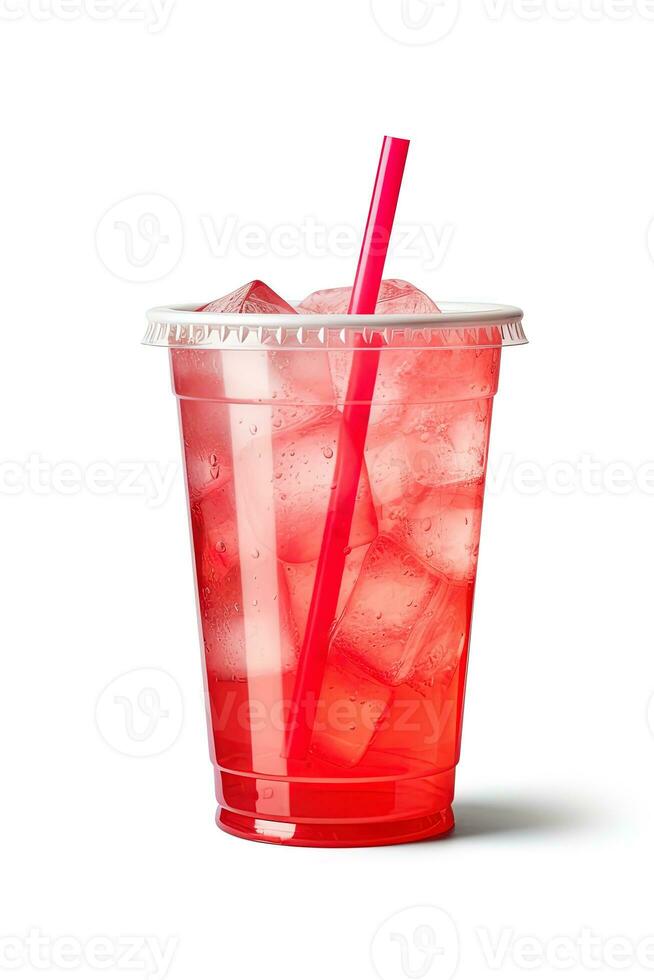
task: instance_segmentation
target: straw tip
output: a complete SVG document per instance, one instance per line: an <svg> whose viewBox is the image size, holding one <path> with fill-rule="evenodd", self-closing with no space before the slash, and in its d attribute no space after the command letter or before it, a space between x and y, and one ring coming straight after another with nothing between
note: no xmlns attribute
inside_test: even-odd
<svg viewBox="0 0 654 980"><path fill-rule="evenodd" d="M397 144L402 144L408 147L410 143L410 139L403 138L395 136L385 135L384 137L384 141L388 141Z"/></svg>

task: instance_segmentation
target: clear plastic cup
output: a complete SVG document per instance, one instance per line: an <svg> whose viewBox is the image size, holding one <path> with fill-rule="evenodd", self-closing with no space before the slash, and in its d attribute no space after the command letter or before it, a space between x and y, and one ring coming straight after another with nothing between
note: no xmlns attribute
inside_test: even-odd
<svg viewBox="0 0 654 980"><path fill-rule="evenodd" d="M211 754L215 772L219 827L233 834L255 840L305 846L358 846L395 843L442 835L453 829L454 770L459 759L462 717L493 398L497 390L502 346L526 343L518 308L442 303L440 314L377 316L278 316L196 313L191 306L150 310L145 344L169 347L174 390L178 399L193 540ZM348 374L355 348L363 356L362 340L381 353L345 567L320 690L305 690L298 704L297 674L334 474ZM290 733L305 711L312 730L308 751L299 758L288 752Z"/></svg>

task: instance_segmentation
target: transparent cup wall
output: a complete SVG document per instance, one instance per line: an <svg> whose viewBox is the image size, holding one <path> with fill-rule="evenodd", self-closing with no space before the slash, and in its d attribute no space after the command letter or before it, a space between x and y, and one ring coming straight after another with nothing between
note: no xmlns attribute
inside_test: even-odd
<svg viewBox="0 0 654 980"><path fill-rule="evenodd" d="M303 337L297 330L217 328L159 325L157 337L183 341L170 350L174 389L178 399L193 540L212 760L215 766L219 826L241 836L281 843L333 846L386 843L442 834L451 829L455 769L460 753L461 725L493 398L497 390L503 340L521 341L519 321L366 332L315 326ZM341 438L347 438L342 415L353 356L363 357L381 343L381 353L339 599L326 654L326 667L320 690L303 692L307 704L297 704L296 681ZM309 712L312 733L307 753L289 759L289 737L296 710ZM193 342L199 336L216 344L210 348ZM354 354L354 345L371 344Z"/></svg>

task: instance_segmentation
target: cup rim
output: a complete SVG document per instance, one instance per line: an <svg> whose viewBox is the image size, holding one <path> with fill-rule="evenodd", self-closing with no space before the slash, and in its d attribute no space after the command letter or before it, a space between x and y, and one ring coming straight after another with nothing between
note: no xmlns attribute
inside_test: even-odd
<svg viewBox="0 0 654 980"><path fill-rule="evenodd" d="M404 328L441 330L451 327L482 326L520 325L524 315L522 310L515 306L492 303L453 301L436 302L442 312L438 313L362 314L269 314L198 312L199 304L178 304L154 307L147 311L146 316L148 324L191 326L195 325L258 328L284 329L297 332L304 328L310 329L323 328L338 330L346 329L361 330L365 328L376 330Z"/></svg>
<svg viewBox="0 0 654 980"><path fill-rule="evenodd" d="M184 304L151 308L147 314L147 330L142 344L155 347L235 350L351 350L378 346L378 340L392 348L431 349L436 347L479 348L521 345L528 343L522 325L523 312L518 307L486 303L443 302L439 313L363 315L222 313L214 312L198 312L198 304Z"/></svg>

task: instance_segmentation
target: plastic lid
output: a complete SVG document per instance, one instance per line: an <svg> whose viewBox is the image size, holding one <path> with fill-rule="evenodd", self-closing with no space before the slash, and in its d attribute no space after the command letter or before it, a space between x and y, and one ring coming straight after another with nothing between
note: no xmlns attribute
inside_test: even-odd
<svg viewBox="0 0 654 980"><path fill-rule="evenodd" d="M147 314L147 330L143 341L144 345L173 348L189 348L267 350L282 348L300 350L332 349L351 350L361 334L368 343L378 334L389 347L431 348L436 347L495 347L527 344L522 324L523 311L516 307L490 304L437 302L442 313L377 315L275 315L196 312L199 304L152 308Z"/></svg>

